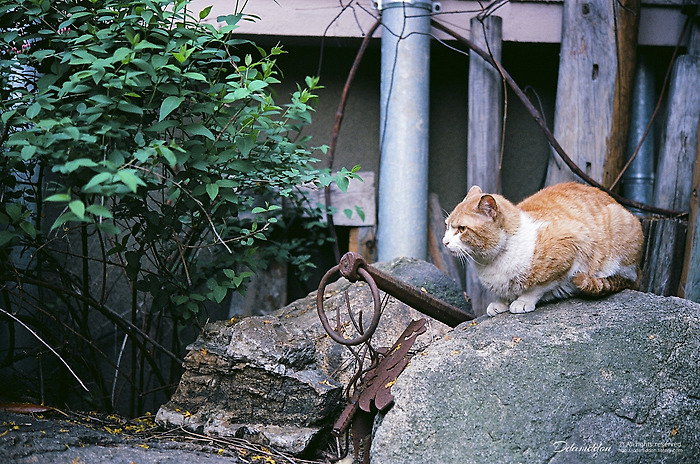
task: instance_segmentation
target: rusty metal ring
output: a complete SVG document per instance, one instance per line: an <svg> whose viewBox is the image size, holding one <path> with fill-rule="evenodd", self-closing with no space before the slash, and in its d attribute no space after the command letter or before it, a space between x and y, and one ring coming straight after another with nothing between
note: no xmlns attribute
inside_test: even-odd
<svg viewBox="0 0 700 464"><path fill-rule="evenodd" d="M324 328L331 338L342 345L353 346L358 345L368 340L373 334L378 326L381 314L381 300L379 294L379 290L374 280L371 276L362 266L357 269L358 276L369 285L372 294L374 305L374 311L372 320L370 326L358 337L350 339L345 338L331 327L323 307L323 303L324 293L327 282L334 273L339 271L340 266L336 265L327 272L321 280L317 293L317 309L320 320Z"/></svg>

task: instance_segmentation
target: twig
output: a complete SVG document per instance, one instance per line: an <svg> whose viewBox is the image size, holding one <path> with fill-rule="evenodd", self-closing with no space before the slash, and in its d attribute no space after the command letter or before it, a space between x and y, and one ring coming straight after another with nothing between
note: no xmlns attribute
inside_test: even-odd
<svg viewBox="0 0 700 464"><path fill-rule="evenodd" d="M350 88L371 38L381 23L378 19L370 28L365 36L356 56L346 80L336 114L335 121L330 140L327 157L327 165L328 169L332 169L338 139ZM329 230L331 235L334 240L334 252L336 261L340 261L340 254L337 234L333 222L332 214L330 213L331 201L331 193L330 184L324 188L324 196L326 207L326 218Z"/></svg>
<svg viewBox="0 0 700 464"><path fill-rule="evenodd" d="M14 315L8 312L2 308L0 308L0 311L21 325L27 330L44 345L61 361L73 376L79 383L88 393L90 392L83 382L61 356L47 343L35 332L28 326Z"/></svg>
<svg viewBox="0 0 700 464"><path fill-rule="evenodd" d="M128 339L129 334L125 334L124 338L119 354L114 375L112 390L111 395L111 399L112 407L115 408L115 393L118 376L119 368L124 350Z"/></svg>
<svg viewBox="0 0 700 464"><path fill-rule="evenodd" d="M104 305L100 305L93 299L76 292L45 281L24 277L23 282L29 284L40 286L74 298L81 301L87 301L92 306L114 323L118 325L126 333L137 334L143 338L143 343L149 343L180 364L182 360L168 349L151 337L137 326L124 318L115 311Z"/></svg>

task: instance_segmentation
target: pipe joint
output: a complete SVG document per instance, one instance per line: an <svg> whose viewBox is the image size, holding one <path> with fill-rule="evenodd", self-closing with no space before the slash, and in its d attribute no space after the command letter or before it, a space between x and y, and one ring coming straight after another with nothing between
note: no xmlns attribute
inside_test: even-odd
<svg viewBox="0 0 700 464"><path fill-rule="evenodd" d="M442 7L441 2L434 2L423 0L374 0L373 3L374 8L380 12L390 8L405 7L409 7L422 8L432 13L436 13L442 11Z"/></svg>

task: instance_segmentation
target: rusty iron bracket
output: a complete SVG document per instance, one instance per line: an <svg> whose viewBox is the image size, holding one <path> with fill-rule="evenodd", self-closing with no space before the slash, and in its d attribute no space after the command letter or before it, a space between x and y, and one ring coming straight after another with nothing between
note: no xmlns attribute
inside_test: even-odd
<svg viewBox="0 0 700 464"><path fill-rule="evenodd" d="M390 390L396 380L407 365L412 356L409 352L417 337L426 331L426 318L412 321L399 338L389 350L376 367L365 373L361 384L356 390L336 422L332 431L335 436L341 436L347 429L353 417L359 409L367 413L385 410L394 401ZM376 409L372 409L373 404Z"/></svg>
<svg viewBox="0 0 700 464"><path fill-rule="evenodd" d="M379 411L383 411L395 401L390 390L414 354L409 352L417 337L426 331L426 319L422 318L418 320L413 320L390 349L384 351L384 355L377 365L366 372L347 405L333 426L332 434L338 438L342 436L352 427L352 434L355 462L359 462L361 454L363 464L369 464L369 456L372 439L372 430L375 416Z"/></svg>
<svg viewBox="0 0 700 464"><path fill-rule="evenodd" d="M391 387L407 365L412 355L409 351L418 336L426 331L426 319L413 320L390 349L373 350L370 341L379 323L382 307L379 289L419 311L452 327L475 317L450 304L369 265L360 254L349 252L342 256L338 265L331 268L322 278L317 293L317 309L319 318L328 335L338 343L346 346L358 361L358 370L347 389L354 385L355 389L346 406L333 426L332 433L337 439L348 432L351 425L356 462L360 452L364 453L363 462L368 462L373 420L377 412L385 410L393 401ZM325 288L330 279L337 272L350 281L364 280L368 285L373 297L373 315L369 327L364 327L362 310L359 311L359 317L355 318L348 302L348 314L358 335L352 339L343 335L343 326L340 321L340 307L335 311L335 328L330 324L323 305ZM364 343L371 355L372 363L365 372L362 368L362 355L352 347Z"/></svg>
<svg viewBox="0 0 700 464"><path fill-rule="evenodd" d="M370 339L376 329L381 315L381 302L379 294L380 289L411 307L431 317L452 327L475 317L450 304L369 265L360 254L349 252L342 256L339 264L330 269L323 277L319 285L317 296L317 308L319 317L326 331L338 343L350 346L358 345ZM339 327L333 328L329 323L323 307L323 301L325 288L329 280L337 272L352 282L362 279L368 284L372 293L374 305L374 312L370 326L356 337L349 339L344 337Z"/></svg>

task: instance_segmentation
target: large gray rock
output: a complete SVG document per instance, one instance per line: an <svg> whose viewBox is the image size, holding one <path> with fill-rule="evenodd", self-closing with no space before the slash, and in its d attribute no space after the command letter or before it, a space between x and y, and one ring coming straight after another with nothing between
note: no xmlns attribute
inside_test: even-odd
<svg viewBox="0 0 700 464"><path fill-rule="evenodd" d="M317 315L316 297L314 293L269 315L207 324L202 333L192 345L184 363L185 371L175 393L169 402L161 407L156 418L160 422L206 433L224 436L244 436L294 454L302 453L318 437L329 430L345 402L341 391L355 372L352 356L346 348L336 343L326 334ZM391 263L377 265L385 271L465 310L471 309L464 295L455 282L432 265L418 260L402 259ZM343 278L327 287L324 307L331 321L336 308L346 309L345 292L353 310L364 308L364 326L368 327L372 314L372 298L365 282L350 283ZM412 320L425 316L395 299L389 299L372 343L376 347L390 347ZM415 346L418 350L444 335L450 328L431 319L428 331L418 339Z"/></svg>
<svg viewBox="0 0 700 464"><path fill-rule="evenodd" d="M396 403L387 414L376 422L371 458L372 464L417 463L551 463L592 462L636 463L641 462L696 463L700 454L700 305L681 299L627 291L597 301L569 300L539 307L535 312L521 315L505 314L461 325L413 359L392 389Z"/></svg>

